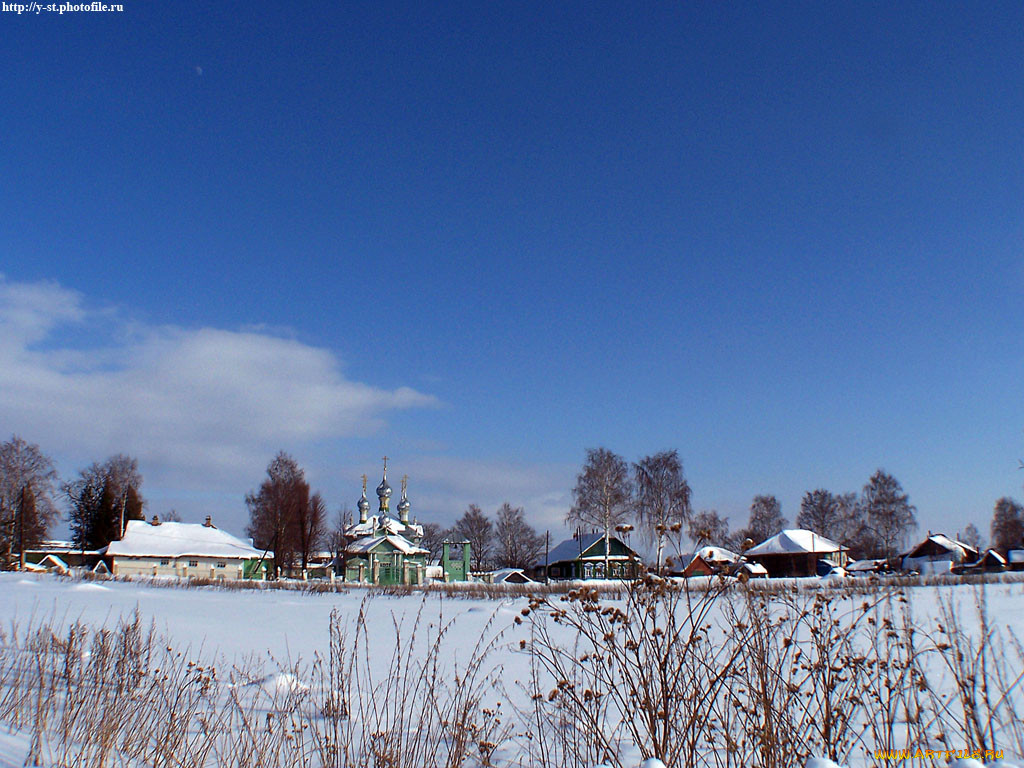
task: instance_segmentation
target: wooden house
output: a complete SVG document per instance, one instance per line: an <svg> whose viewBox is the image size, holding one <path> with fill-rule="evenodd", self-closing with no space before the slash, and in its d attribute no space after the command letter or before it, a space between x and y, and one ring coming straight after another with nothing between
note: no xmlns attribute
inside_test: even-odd
<svg viewBox="0 0 1024 768"><path fill-rule="evenodd" d="M818 560L825 560L838 566L844 565L847 559L844 548L838 543L811 531L802 529L788 529L747 550L744 555L749 561L760 563L766 570L770 577L802 577L815 576L818 571Z"/></svg>
<svg viewBox="0 0 1024 768"><path fill-rule="evenodd" d="M591 533L565 540L547 553L546 559L539 560L531 570L539 577L557 580L616 579L635 579L643 572L644 567L640 556L617 537L609 537L609 548L607 560L605 556L605 538L603 533ZM608 565L608 572L604 573L606 561Z"/></svg>
<svg viewBox="0 0 1024 768"><path fill-rule="evenodd" d="M925 539L901 556L901 568L905 571L916 571L922 573L948 573L955 567L977 561L981 554L974 547L941 534L930 533Z"/></svg>

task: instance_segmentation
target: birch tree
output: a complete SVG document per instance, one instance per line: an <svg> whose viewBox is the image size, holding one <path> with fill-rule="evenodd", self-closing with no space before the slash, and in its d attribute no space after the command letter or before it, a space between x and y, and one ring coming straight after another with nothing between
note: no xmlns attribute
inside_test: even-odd
<svg viewBox="0 0 1024 768"><path fill-rule="evenodd" d="M677 550L685 526L691 518L691 490L685 477L677 451L673 450L654 454L633 465L636 491L636 507L638 522L648 544L656 544L656 564L659 574L664 560L664 551L667 538L675 538Z"/></svg>
<svg viewBox="0 0 1024 768"><path fill-rule="evenodd" d="M605 575L609 573L610 538L612 529L628 520L632 513L633 485L629 466L625 460L611 451L603 448L588 449L585 463L577 478L573 493L574 503L567 515L567 522L585 526L603 532L605 547Z"/></svg>

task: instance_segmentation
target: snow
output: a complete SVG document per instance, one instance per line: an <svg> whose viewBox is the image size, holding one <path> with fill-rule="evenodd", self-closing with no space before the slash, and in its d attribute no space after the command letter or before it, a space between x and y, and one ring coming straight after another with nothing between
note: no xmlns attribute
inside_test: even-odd
<svg viewBox="0 0 1024 768"><path fill-rule="evenodd" d="M694 557L699 557L709 564L714 563L733 563L737 562L741 559L739 555L724 548L712 546L705 546L696 552Z"/></svg>
<svg viewBox="0 0 1024 768"><path fill-rule="evenodd" d="M363 539L356 542L347 547L348 553L356 553L367 552L382 542L386 540L400 552L407 554L417 554L430 553L426 549L416 546L402 536L390 535Z"/></svg>
<svg viewBox="0 0 1024 768"><path fill-rule="evenodd" d="M950 763L948 768L986 768L985 764L979 760L971 758L960 758Z"/></svg>
<svg viewBox="0 0 1024 768"><path fill-rule="evenodd" d="M27 733L19 732L8 733L0 728L0 768L21 768L26 765L30 744L30 737Z"/></svg>
<svg viewBox="0 0 1024 768"><path fill-rule="evenodd" d="M0 614L6 623L48 623L65 627L79 620L94 627L110 627L136 612L191 659L233 663L257 656L272 660L266 675L252 680L273 696L285 697L305 691L310 684L309 662L326 648L332 611L344 622L351 622L361 609L366 610L369 647L381 650L370 661L386 669L396 644L396 623L406 639L421 608L423 624L434 628L454 621L443 662L452 667L467 659L477 639L496 639L496 652L487 662L500 669L506 691L521 691L517 683L529 680L529 656L516 651L521 640L530 638L528 622L516 626L513 621L527 604L526 598L510 596L499 600L444 596L436 592L395 598L361 589L318 594L268 589L232 590L213 587L187 588L126 581L78 582L48 574L31 575L0 572ZM1020 583L992 584L986 591L989 614L1010 631L1024 635L1024 613L1018 609L1024 590ZM961 586L907 588L906 597L924 614L933 613L939 597L955 596L966 611L974 603L974 589ZM29 744L25 733L8 733L0 725L0 768L20 768ZM621 765L660 768L662 763L653 758L641 762L639 752L631 751L621 759ZM812 757L803 768L841 768L835 762ZM953 763L958 768L982 768L978 762ZM1015 768L1006 762L987 768ZM868 765L868 761L853 763L854 768Z"/></svg>
<svg viewBox="0 0 1024 768"><path fill-rule="evenodd" d="M841 551L841 545L825 537L805 529L786 529L744 553L748 556L779 554L804 554L834 552Z"/></svg>
<svg viewBox="0 0 1024 768"><path fill-rule="evenodd" d="M111 542L107 549L107 555L130 557L157 557L166 558L191 556L218 558L260 558L264 552L255 549L249 544L218 528L192 523L169 522L153 525L141 519L127 522L125 534L120 541Z"/></svg>

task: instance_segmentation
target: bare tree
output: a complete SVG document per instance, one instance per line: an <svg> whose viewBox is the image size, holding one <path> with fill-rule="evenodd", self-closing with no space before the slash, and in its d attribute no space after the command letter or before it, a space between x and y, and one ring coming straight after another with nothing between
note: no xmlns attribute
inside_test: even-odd
<svg viewBox="0 0 1024 768"><path fill-rule="evenodd" d="M302 470L291 456L281 450L267 468L267 476L256 491L250 493L245 497L250 514L250 521L247 532L258 548L274 551L275 576L283 567L288 568L293 566L300 548L297 543L295 522L309 506L309 487Z"/></svg>
<svg viewBox="0 0 1024 768"><path fill-rule="evenodd" d="M878 541L868 526L864 512L864 505L855 493L834 494L824 489L819 489L805 493L801 503L801 509L796 522L798 527L814 531L849 548L852 557L860 557L875 553L881 548Z"/></svg>
<svg viewBox="0 0 1024 768"><path fill-rule="evenodd" d="M834 532L839 525L840 511L839 498L829 491L824 489L818 489L805 493L801 501L801 507L795 523L799 528L808 530L833 539Z"/></svg>
<svg viewBox="0 0 1024 768"><path fill-rule="evenodd" d="M347 549L352 540L347 533L348 529L352 522L352 512L347 506L343 506L336 515L334 523L325 534L325 544L332 553L334 562L335 574L344 574L347 560Z"/></svg>
<svg viewBox="0 0 1024 768"><path fill-rule="evenodd" d="M674 538L677 554L684 527L692 515L691 502L691 490L685 477L677 451L671 450L645 457L633 466L636 486L636 505L638 521L648 543L656 544L656 562L658 573L662 567L666 537Z"/></svg>
<svg viewBox="0 0 1024 768"><path fill-rule="evenodd" d="M995 504L991 527L992 548L1004 553L1011 549L1020 548L1024 539L1024 508L1012 498L1002 497Z"/></svg>
<svg viewBox="0 0 1024 768"><path fill-rule="evenodd" d="M980 552L983 544L979 529L972 523L967 525L962 534L961 538L962 542L974 548Z"/></svg>
<svg viewBox="0 0 1024 768"><path fill-rule="evenodd" d="M477 504L470 504L466 512L455 524L452 530L452 536L457 539L470 542L472 567L476 571L483 571L489 563L493 546L493 525Z"/></svg>
<svg viewBox="0 0 1024 768"><path fill-rule="evenodd" d="M182 522L181 515L173 508L167 512L160 518L166 522Z"/></svg>
<svg viewBox="0 0 1024 768"><path fill-rule="evenodd" d="M577 478L576 485L573 491L574 504L567 515L567 522L587 526L602 532L604 536L605 553L604 574L609 573L610 545L611 532L616 526L624 523L630 518L633 486L628 465L625 460L604 447L588 450L585 463Z"/></svg>
<svg viewBox="0 0 1024 768"><path fill-rule="evenodd" d="M688 526L688 535L698 547L706 545L725 547L730 546L731 542L729 532L728 520L719 516L718 512L714 510L702 510L691 517Z"/></svg>
<svg viewBox="0 0 1024 768"><path fill-rule="evenodd" d="M30 443L15 435L8 441L0 444L0 564L8 563L14 550L33 546L45 538L49 526L58 515L55 499L57 479L57 472L51 459L42 452L38 445ZM31 497L31 503L23 495L26 491Z"/></svg>
<svg viewBox="0 0 1024 768"><path fill-rule="evenodd" d="M443 529L438 523L425 523L423 526L423 537L419 545L429 551L431 561L436 561L441 558L444 541L449 540L452 536L452 532L447 529Z"/></svg>
<svg viewBox="0 0 1024 768"><path fill-rule="evenodd" d="M787 521L782 515L780 502L774 495L756 495L753 500L750 510L750 516L747 528L738 532L735 538L742 540L748 538L759 543L777 534L785 528Z"/></svg>
<svg viewBox="0 0 1024 768"><path fill-rule="evenodd" d="M290 521L289 532L294 540L294 544L303 572L307 567L310 559L322 545L327 531L327 515L326 506L319 492L309 496L309 487L306 483L304 487L296 490L300 497L296 499L294 518Z"/></svg>
<svg viewBox="0 0 1024 768"><path fill-rule="evenodd" d="M528 568L538 561L543 550L545 540L526 522L523 509L504 502L496 514L495 534L496 546L493 563L500 568Z"/></svg>
<svg viewBox="0 0 1024 768"><path fill-rule="evenodd" d="M898 553L904 544L908 533L917 527L915 509L909 502L909 498L895 477L879 469L872 476L863 489L862 496L867 525L876 538L879 548L879 553L888 558Z"/></svg>

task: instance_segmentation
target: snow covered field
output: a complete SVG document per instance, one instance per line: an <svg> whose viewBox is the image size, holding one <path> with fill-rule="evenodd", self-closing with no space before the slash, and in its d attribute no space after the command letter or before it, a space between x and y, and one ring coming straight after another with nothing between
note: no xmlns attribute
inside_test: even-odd
<svg viewBox="0 0 1024 768"><path fill-rule="evenodd" d="M12 660L27 658L25 629L47 627L48 655L65 654L71 626L110 630L112 638L137 616L142 629L155 628L159 644L139 680L178 670L181 690L202 687L183 711L196 719L184 731L193 765L257 765L256 754L239 758L240 744L255 744L280 765L411 765L401 755L443 765L456 753L459 765L637 765L650 754L661 753L669 765L782 767L834 749L836 760L853 766L876 764L874 749L1003 749L1005 761L1019 762L1024 745L1024 654L1014 638L1024 636L1024 584L907 588L882 596L857 583L852 591L782 587L775 594L734 588L713 596L655 591L634 600L599 601L584 590L574 600L468 599L433 594L392 597L358 590L327 594L162 587L143 583L74 581L47 575L0 574L0 614L3 618L0 695L12 687ZM43 743L34 745L22 688L22 720L0 699L0 766L19 765L31 747L53 764L94 764L97 752L57 745L70 716L56 706ZM146 760L120 760L130 737L120 734L104 751L106 765L182 765L149 744ZM215 714L224 751L205 753L196 746ZM464 711L459 745L446 730L461 707ZM900 764L941 765L945 756L903 760ZM392 754L379 753L393 732L402 732ZM87 643L74 653L85 669L91 652ZM415 740L433 740L434 752L416 752ZM295 730L279 730L274 717L290 718ZM988 624L981 622L976 602L983 593ZM104 705L126 715L109 696ZM166 700L166 684L153 688ZM343 742L360 753L338 751ZM260 724L260 736L243 733Z"/></svg>

